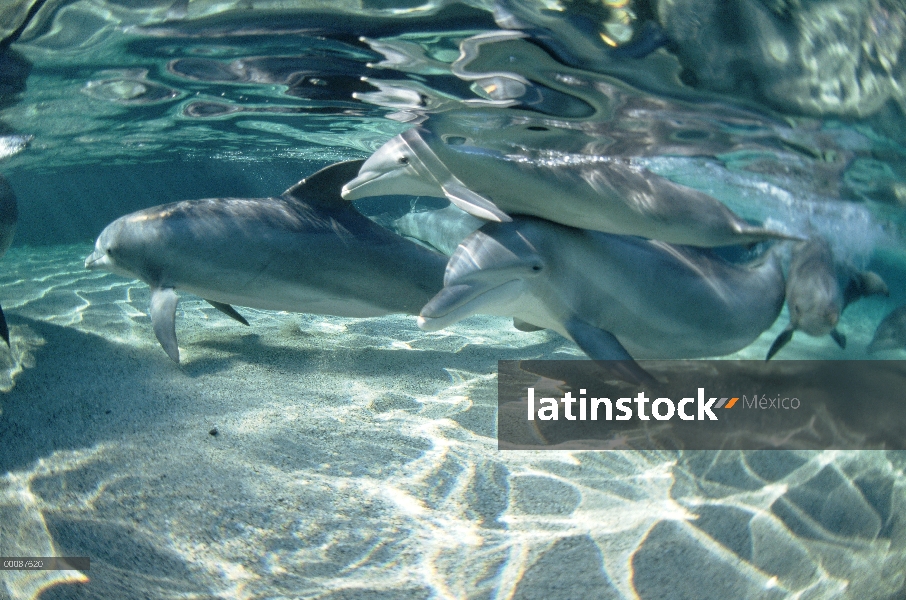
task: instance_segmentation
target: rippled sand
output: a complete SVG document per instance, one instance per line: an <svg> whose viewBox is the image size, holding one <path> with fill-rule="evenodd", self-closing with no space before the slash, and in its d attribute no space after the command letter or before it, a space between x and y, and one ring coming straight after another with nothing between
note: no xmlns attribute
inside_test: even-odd
<svg viewBox="0 0 906 600"><path fill-rule="evenodd" d="M88 244L47 249L13 248L1 263L0 299L12 328L13 350L6 360L0 410L0 540L4 554L91 556L89 572L3 572L0 598L79 598L794 598L893 598L902 593L906 568L906 454L899 452L499 452L495 441L497 359L565 357L579 351L552 333L519 333L504 319L474 317L445 332L424 334L409 316L359 320L241 310L252 326L244 328L198 299L183 295L176 320L183 365L170 362L151 332L147 286L81 267ZM843 318L851 346L844 354L829 340L795 336L788 357L858 358L885 306L879 302ZM739 357L761 358L786 320L785 316Z"/></svg>

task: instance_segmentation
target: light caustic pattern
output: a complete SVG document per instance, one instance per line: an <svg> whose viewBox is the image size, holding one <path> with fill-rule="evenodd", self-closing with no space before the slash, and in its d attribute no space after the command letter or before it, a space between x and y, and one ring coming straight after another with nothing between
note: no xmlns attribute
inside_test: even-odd
<svg viewBox="0 0 906 600"><path fill-rule="evenodd" d="M552 334L516 332L505 319L478 317L436 334L421 333L409 317L360 320L242 310L253 326L244 329L192 297L183 297L176 321L185 362L175 366L158 347L147 315L148 287L110 275L83 271L79 265L89 246L46 250L15 249L5 259L4 305L8 305L14 346L28 345L33 361L2 401L0 436L17 441L2 448L2 503L5 553L91 555L88 589L96 597L293 597L530 598L553 597L662 598L883 598L902 588L906 564L902 515L906 513L906 455L895 452L498 452L496 445L496 360L561 356L579 351ZM29 598L48 585L66 582L60 573L42 581L4 573L0 597Z"/></svg>

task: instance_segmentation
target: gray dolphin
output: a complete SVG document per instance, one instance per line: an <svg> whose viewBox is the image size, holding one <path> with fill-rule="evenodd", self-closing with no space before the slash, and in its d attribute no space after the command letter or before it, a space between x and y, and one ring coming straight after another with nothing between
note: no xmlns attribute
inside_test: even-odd
<svg viewBox="0 0 906 600"><path fill-rule="evenodd" d="M843 311L848 305L864 296L883 294L889 295L888 288L879 275L869 271L859 272L851 264L839 261L835 257L829 244L825 239L816 237L795 246L786 283L786 300L790 316L789 324L777 337L768 352L765 360L769 360L789 341L797 329L811 336L818 337L829 334L842 349L846 347L846 336L837 330L836 326Z"/></svg>
<svg viewBox="0 0 906 600"><path fill-rule="evenodd" d="M328 166L274 198L251 199L231 198L184 201L142 210L117 219L102 232L84 266L138 278L151 285L151 317L155 334L168 355L178 363L179 357L175 331L176 288L196 294L240 322L248 323L229 305L351 317L369 317L397 313L415 314L441 288L446 257L422 247L376 225L340 198L340 186L356 173L363 161L349 161Z"/></svg>
<svg viewBox="0 0 906 600"><path fill-rule="evenodd" d="M417 324L424 330L438 330L476 313L513 317L537 327L552 329L576 343L589 357L599 360L630 360L634 358L688 358L725 355L746 347L774 322L783 305L784 281L779 259L772 250L751 264L737 265L714 256L707 250L676 246L662 242L572 228L531 217L516 217L509 223L488 223L461 243L448 262L443 288L422 310ZM636 379L646 379L636 365Z"/></svg>
<svg viewBox="0 0 906 600"><path fill-rule="evenodd" d="M0 174L0 258L4 255L12 243L17 221L18 215L17 201L12 189L7 180ZM0 336L10 347L10 339L8 327L2 308L0 308Z"/></svg>
<svg viewBox="0 0 906 600"><path fill-rule="evenodd" d="M906 347L906 305L902 305L892 310L879 324L875 332L872 340L867 349L868 353L873 353L877 351L898 349Z"/></svg>
<svg viewBox="0 0 906 600"><path fill-rule="evenodd" d="M447 256L451 255L466 237L486 223L485 221L473 216L451 203L448 207L440 209L407 213L395 221L393 225L395 230L401 235L418 240L438 250Z"/></svg>
<svg viewBox="0 0 906 600"><path fill-rule="evenodd" d="M704 193L680 185L620 158L546 150L529 150L517 143L499 142L499 150L478 147L462 136L436 136L425 128L415 127L392 139L365 161L358 176L343 187L343 197L352 200L369 196L399 194L445 197L467 212L486 220L507 222L513 214L532 215L575 227L619 234L635 235L672 243L708 247L753 243L771 238L790 238L785 234L748 224L719 201ZM528 146L540 148L558 147L562 137L533 139L546 134L527 128L523 133Z"/></svg>

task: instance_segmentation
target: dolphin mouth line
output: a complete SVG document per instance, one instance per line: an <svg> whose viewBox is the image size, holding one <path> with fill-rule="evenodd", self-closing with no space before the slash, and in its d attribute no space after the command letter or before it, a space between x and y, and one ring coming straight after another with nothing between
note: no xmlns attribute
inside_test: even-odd
<svg viewBox="0 0 906 600"><path fill-rule="evenodd" d="M361 173L355 178L344 185L341 190L341 196L345 199L356 190L378 179L384 174L382 172L370 171L363 174Z"/></svg>
<svg viewBox="0 0 906 600"><path fill-rule="evenodd" d="M84 265L86 269L96 270L97 269L103 268L105 264L106 254L103 253L96 249L85 259L85 263Z"/></svg>
<svg viewBox="0 0 906 600"><path fill-rule="evenodd" d="M417 320L418 327L424 331L437 331L445 328L475 314L482 314L498 315L492 310L482 310L487 307L491 307L503 300L511 300L518 292L520 281L515 279L503 283L492 288L481 291L473 290L466 297L456 300L442 314L432 313L432 305L444 300L448 296L456 294L464 287L473 288L477 286L465 284L446 287L425 305Z"/></svg>

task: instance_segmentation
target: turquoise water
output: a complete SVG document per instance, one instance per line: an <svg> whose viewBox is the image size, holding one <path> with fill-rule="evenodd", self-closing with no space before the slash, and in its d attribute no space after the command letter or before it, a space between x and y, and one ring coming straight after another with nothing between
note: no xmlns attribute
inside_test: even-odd
<svg viewBox="0 0 906 600"><path fill-rule="evenodd" d="M578 347L551 331L521 333L502 317L475 316L439 332L422 332L411 315L358 319L239 309L251 325L244 328L196 297L181 293L176 322L182 361L177 366L163 353L151 329L147 284L83 266L97 235L110 221L138 209L191 198L272 196L331 162L367 157L394 136L422 121L450 135L461 130L490 147L502 140L557 161L608 153L715 197L739 214L792 234L826 236L839 256L886 279L891 297L863 299L847 309L840 322L848 347L798 333L777 358L861 359L880 319L906 301L904 70L900 64L906 8L901 2L705 2L339 2L52 0L0 6L1 35L17 35L0 63L0 169L18 196L19 220L13 247L0 259L0 302L10 324L11 350L0 354L0 554L7 556L90 556L90 572L0 572L0 598L902 598L906 587L906 457L901 451L637 452L497 451L497 360L583 357ZM789 319L785 308L774 325L732 358L761 359ZM384 224L406 211L409 198L358 203ZM531 140L512 136L513 123L545 132ZM903 349L882 356L902 361Z"/></svg>

